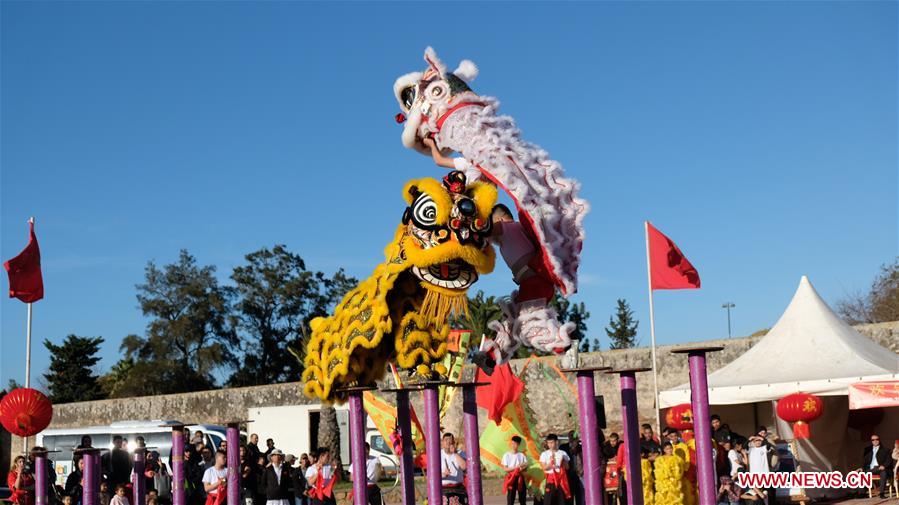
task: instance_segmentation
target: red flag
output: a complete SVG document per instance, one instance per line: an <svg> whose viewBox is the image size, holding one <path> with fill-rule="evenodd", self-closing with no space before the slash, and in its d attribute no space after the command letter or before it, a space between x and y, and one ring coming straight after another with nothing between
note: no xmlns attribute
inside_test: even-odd
<svg viewBox="0 0 899 505"><path fill-rule="evenodd" d="M646 222L648 242L648 252L650 268L651 289L696 289L700 287L700 279L697 271L673 241L659 231L650 223Z"/></svg>
<svg viewBox="0 0 899 505"><path fill-rule="evenodd" d="M40 262L40 251L34 231L34 223L30 221L30 235L28 244L17 256L3 264L8 273L9 281L9 297L16 298L26 303L35 302L43 298L44 293Z"/></svg>
<svg viewBox="0 0 899 505"><path fill-rule="evenodd" d="M476 376L476 382L485 382L490 384L477 389L477 406L487 409L488 417L499 425L502 421L502 414L508 404L516 402L524 389L524 383L512 373L511 366L507 363L496 367L492 375L488 377L479 367Z"/></svg>

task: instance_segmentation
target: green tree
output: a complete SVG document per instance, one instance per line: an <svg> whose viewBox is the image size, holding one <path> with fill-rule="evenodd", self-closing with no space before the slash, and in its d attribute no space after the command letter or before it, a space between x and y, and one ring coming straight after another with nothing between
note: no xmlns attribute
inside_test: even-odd
<svg viewBox="0 0 899 505"><path fill-rule="evenodd" d="M837 303L837 312L850 324L861 324L887 322L899 320L899 257L892 263L882 265L868 292L849 295Z"/></svg>
<svg viewBox="0 0 899 505"><path fill-rule="evenodd" d="M121 398L155 394L156 388L152 380L148 379L154 377L152 367L144 364L138 365L132 358L122 358L112 366L108 373L99 378L99 383L105 395L110 398ZM145 388L149 388L152 392L148 394Z"/></svg>
<svg viewBox="0 0 899 505"><path fill-rule="evenodd" d="M491 321L499 320L502 316L501 308L494 296L486 296L483 291L479 290L474 297L469 297L468 304L468 314L452 322L453 327L461 329L469 329L472 333L472 339L473 345L479 345L483 334L492 339L495 335L495 332L487 327Z"/></svg>
<svg viewBox="0 0 899 505"><path fill-rule="evenodd" d="M144 394L163 394L196 391L210 389L216 386L215 372L226 369L237 362L232 351L237 342L230 315L228 292L215 278L215 266L198 266L195 258L183 249L177 262L159 268L152 260L145 269L145 283L137 285L137 297L143 314L151 319L144 336L130 335L124 339L121 346L127 360L133 361L134 367L131 371L130 385Z"/></svg>
<svg viewBox="0 0 899 505"><path fill-rule="evenodd" d="M571 322L575 324L575 329L569 335L572 340L578 340L580 343L579 352L599 351L599 339L589 339L587 336L588 327L586 321L590 318L590 314L586 309L584 303L574 303L557 293L551 302L551 306L555 308L557 312L559 321L563 323Z"/></svg>
<svg viewBox="0 0 899 505"><path fill-rule="evenodd" d="M233 294L236 326L241 336L242 363L230 377L229 384L233 386L259 385L298 380L303 370L301 356L293 356L291 350L304 349L303 341L309 335L308 324L315 317L326 316L343 295L357 283L356 279L347 276L342 269L329 278L322 272L308 271L301 257L288 251L284 245L275 245L272 249L264 248L244 256L247 264L234 268L231 278L235 284L231 290Z"/></svg>
<svg viewBox="0 0 899 505"><path fill-rule="evenodd" d="M636 345L636 340L637 328L639 323L635 318L627 302L623 299L618 299L615 316L610 317L609 325L605 330L610 340L610 349L622 349L631 348Z"/></svg>
<svg viewBox="0 0 899 505"><path fill-rule="evenodd" d="M101 345L104 341L102 337L81 337L70 333L60 345L53 344L50 340L44 340L43 344L50 354L50 360L49 371L44 376L50 399L56 404L101 399L104 395L93 369L101 359L98 355Z"/></svg>

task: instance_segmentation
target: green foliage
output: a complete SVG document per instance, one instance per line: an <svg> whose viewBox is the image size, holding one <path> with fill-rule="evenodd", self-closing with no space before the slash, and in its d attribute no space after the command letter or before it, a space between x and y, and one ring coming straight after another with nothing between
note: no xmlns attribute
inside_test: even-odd
<svg viewBox="0 0 899 505"><path fill-rule="evenodd" d="M495 296L486 296L483 291L479 290L474 297L469 297L468 304L468 312L467 316L459 318L452 322L452 326L456 328L469 329L472 333L472 345L479 345L484 334L488 338L495 338L495 332L488 328L488 324L493 321L499 320L502 316L502 311Z"/></svg>
<svg viewBox="0 0 899 505"><path fill-rule="evenodd" d="M850 295L837 303L837 312L850 324L862 324L888 322L899 320L899 256L893 262L882 265L870 288L867 293Z"/></svg>
<svg viewBox="0 0 899 505"><path fill-rule="evenodd" d="M583 302L575 304L557 293L551 302L551 306L555 308L558 314L558 318L561 323L565 323L570 322L575 323L576 327L570 334L571 339L580 341L580 345L579 352L598 351L600 344L599 339L591 339L587 337L588 326L586 322L590 315Z"/></svg>
<svg viewBox="0 0 899 505"><path fill-rule="evenodd" d="M137 297L143 314L150 318L145 336L130 335L123 340L121 347L125 354L125 359L134 363L125 389L138 391L142 394L165 394L212 389L216 384L214 373L232 366L237 361L232 351L237 342L230 314L228 291L217 283L214 266L198 266L195 258L183 249L177 262L159 268L152 260L145 269L145 282L137 286Z"/></svg>
<svg viewBox="0 0 899 505"><path fill-rule="evenodd" d="M605 330L610 340L610 349L623 349L635 347L636 343L637 328L639 323L634 317L627 302L623 299L617 299L616 315L610 318L609 326Z"/></svg>
<svg viewBox="0 0 899 505"><path fill-rule="evenodd" d="M234 300L234 317L240 336L240 349L243 355L241 365L230 377L229 384L233 386L259 385L298 380L302 372L301 350L309 332L308 325L312 318L326 316L347 291L357 284L357 280L347 276L341 268L331 278L322 273L307 270L301 257L288 251L284 245L275 245L272 249L264 248L244 256L247 264L234 268L231 278L235 284L230 290Z"/></svg>
<svg viewBox="0 0 899 505"><path fill-rule="evenodd" d="M49 372L44 375L50 398L55 404L102 399L104 395L93 369L101 359L98 355L101 345L104 341L102 337L81 337L70 333L60 345L54 344L48 340L44 340L43 344L50 354Z"/></svg>

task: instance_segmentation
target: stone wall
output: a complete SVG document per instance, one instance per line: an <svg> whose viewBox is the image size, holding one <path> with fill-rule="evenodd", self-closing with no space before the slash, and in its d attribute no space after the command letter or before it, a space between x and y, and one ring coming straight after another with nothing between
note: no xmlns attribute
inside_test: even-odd
<svg viewBox="0 0 899 505"><path fill-rule="evenodd" d="M227 389L181 394L73 403L55 406L52 428L61 428L107 424L127 420L177 420L188 423L222 424L245 417L248 408L307 404L314 403L303 395L300 382L265 386ZM558 366L558 358L547 357L536 360L515 360L512 365L514 371L522 377L526 385L525 391L539 431L564 433L576 426L576 393L573 389L573 378L566 382L552 366ZM649 367L651 361L649 348L630 349L581 354L581 365L609 366L615 368ZM687 359L682 355L673 355L670 351L677 346L661 346L657 349L659 389L663 390L688 382ZM721 345L725 350L708 355L708 369L713 371L736 359L762 337L751 337L704 341L702 345ZM598 374L595 381L597 394L603 395L609 430L620 430L620 399L617 377ZM881 345L899 353L899 322L857 326L857 330ZM637 374L638 404L642 422L654 423L654 407L651 372ZM444 422L445 429L461 433L461 401L454 401ZM21 439L14 437L0 437L3 454L20 451ZM473 378L474 367L466 367L465 378ZM487 422L482 410L482 426ZM412 402L420 409L420 403Z"/></svg>

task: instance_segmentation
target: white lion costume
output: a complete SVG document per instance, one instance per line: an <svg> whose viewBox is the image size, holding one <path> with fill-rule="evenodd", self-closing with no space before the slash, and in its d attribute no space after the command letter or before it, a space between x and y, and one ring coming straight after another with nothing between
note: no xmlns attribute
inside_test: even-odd
<svg viewBox="0 0 899 505"><path fill-rule="evenodd" d="M512 118L498 114L499 100L480 95L469 89L469 84L477 75L478 69L471 61L463 60L455 71L449 72L430 46L423 55L428 67L425 71L406 74L394 83L394 92L403 112L396 120L405 122L402 139L405 146L429 155L430 151L423 139L432 138L440 152L461 154L453 163L472 180L487 180L506 190L517 206L519 221L501 223L502 233L497 239L503 258L511 269L519 289L502 303L504 319L490 325L497 333L497 340L485 342L494 360L500 363L507 361L521 344L546 352L564 352L571 344L569 334L573 329L573 323L559 324L555 310L548 304L557 289L566 297L577 291L577 272L584 234L582 222L589 209L587 202L578 197L580 183L564 176L563 168L541 148L522 139Z"/></svg>

